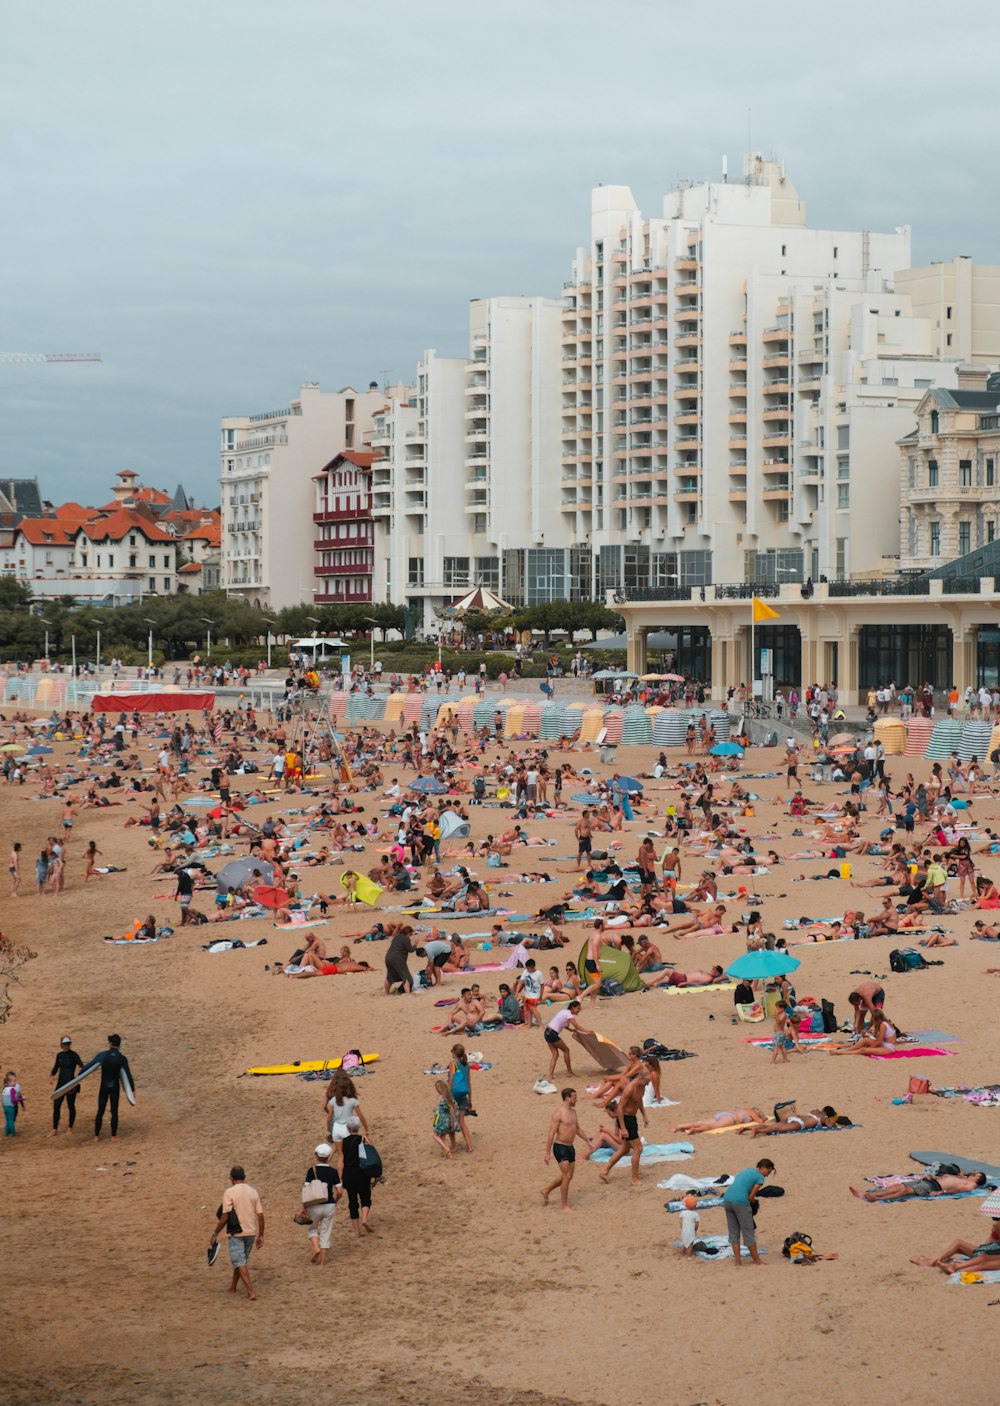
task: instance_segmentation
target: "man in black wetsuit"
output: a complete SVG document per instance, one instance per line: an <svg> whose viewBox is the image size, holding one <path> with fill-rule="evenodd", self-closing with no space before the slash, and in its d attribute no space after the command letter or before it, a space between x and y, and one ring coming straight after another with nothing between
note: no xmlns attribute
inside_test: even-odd
<svg viewBox="0 0 1000 1406"><path fill-rule="evenodd" d="M121 1037L115 1033L108 1036L108 1049L97 1056L95 1062L101 1065L99 1094L95 1122L95 1140L99 1140L105 1109L110 1101L110 1126L112 1140L117 1138L119 1101L121 1090L120 1074L124 1071L134 1089L134 1081L127 1059L120 1051Z"/></svg>
<svg viewBox="0 0 1000 1406"><path fill-rule="evenodd" d="M77 1072L84 1067L83 1062L77 1052L72 1049L72 1042L70 1036L63 1036L50 1076L50 1081L57 1089L74 1078ZM49 1136L54 1137L58 1131L63 1101L67 1103L68 1119L67 1136L72 1134L76 1115L76 1100L80 1086L76 1086L65 1095L53 1101L52 1130Z"/></svg>

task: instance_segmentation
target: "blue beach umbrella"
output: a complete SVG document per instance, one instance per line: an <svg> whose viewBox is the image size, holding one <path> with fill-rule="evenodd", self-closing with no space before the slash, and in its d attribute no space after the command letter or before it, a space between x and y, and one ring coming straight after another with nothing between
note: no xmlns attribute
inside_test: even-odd
<svg viewBox="0 0 1000 1406"><path fill-rule="evenodd" d="M641 793L643 789L643 783L636 778L627 776L618 776L612 782L612 786L613 790L623 793Z"/></svg>
<svg viewBox="0 0 1000 1406"><path fill-rule="evenodd" d="M37 744L29 749L26 755L33 756L52 754L54 749L45 745Z"/></svg>
<svg viewBox="0 0 1000 1406"><path fill-rule="evenodd" d="M447 793L448 787L438 780L432 777L419 778L410 785L408 789L419 794L438 795Z"/></svg>
<svg viewBox="0 0 1000 1406"><path fill-rule="evenodd" d="M747 953L734 961L726 970L728 975L747 980L758 980L791 972L795 970L801 965L800 960L785 952L766 950L760 950Z"/></svg>
<svg viewBox="0 0 1000 1406"><path fill-rule="evenodd" d="M717 744L710 749L710 755L723 756L742 755L744 749L737 743L733 741L724 741Z"/></svg>

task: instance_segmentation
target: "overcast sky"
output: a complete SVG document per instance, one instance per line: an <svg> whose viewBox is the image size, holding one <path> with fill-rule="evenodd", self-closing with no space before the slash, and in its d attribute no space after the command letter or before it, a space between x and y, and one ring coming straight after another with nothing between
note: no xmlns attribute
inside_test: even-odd
<svg viewBox="0 0 1000 1406"><path fill-rule="evenodd" d="M752 147L783 159L815 226L882 229L911 223L916 263L963 254L1000 264L994 106L1000 20L993 4L841 0L835 7L796 3L675 3L671 0L496 0L492 3L313 0L0 0L0 351L102 351L103 365L0 367L0 476L39 476L46 497L102 503L121 467L170 488L180 480L202 501L216 503L219 417L282 407L308 379L330 388L410 375L424 347L464 355L468 298L501 293L558 294L577 245L588 241L591 186L629 184L647 214L678 177L717 176L724 152L737 174L749 131Z"/></svg>

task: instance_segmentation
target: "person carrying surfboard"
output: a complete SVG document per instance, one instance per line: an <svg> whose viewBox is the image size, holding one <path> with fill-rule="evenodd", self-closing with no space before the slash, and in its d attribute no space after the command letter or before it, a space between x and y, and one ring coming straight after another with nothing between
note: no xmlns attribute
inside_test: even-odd
<svg viewBox="0 0 1000 1406"><path fill-rule="evenodd" d="M110 1102L110 1129L112 1141L117 1138L120 1096L124 1074L130 1088L134 1089L134 1081L127 1058L120 1050L121 1038L118 1034L109 1034L108 1039L108 1048L95 1057L93 1064L100 1067L100 1083L95 1123L94 1140L99 1140L105 1110Z"/></svg>

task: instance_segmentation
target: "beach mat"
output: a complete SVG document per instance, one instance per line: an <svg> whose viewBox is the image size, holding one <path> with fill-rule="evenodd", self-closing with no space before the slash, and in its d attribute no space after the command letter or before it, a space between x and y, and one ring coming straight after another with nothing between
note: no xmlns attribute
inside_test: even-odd
<svg viewBox="0 0 1000 1406"><path fill-rule="evenodd" d="M886 1053L869 1052L864 1056L871 1059L887 1060L892 1059L926 1057L943 1057L952 1055L956 1052L936 1047L925 1046L908 1049L899 1049Z"/></svg>
<svg viewBox="0 0 1000 1406"><path fill-rule="evenodd" d="M963 1173L980 1171L985 1173L988 1177L1000 1179L1000 1166L968 1158L962 1155L947 1152L931 1151L912 1151L909 1155L911 1159L925 1166L929 1166L940 1163L951 1163L957 1165Z"/></svg>
<svg viewBox="0 0 1000 1406"><path fill-rule="evenodd" d="M661 1162L686 1160L693 1156L695 1150L693 1144L686 1142L661 1144L645 1144L642 1149L640 1163L652 1164ZM590 1154L587 1160L597 1163L609 1162L614 1154L611 1149L602 1148Z"/></svg>

